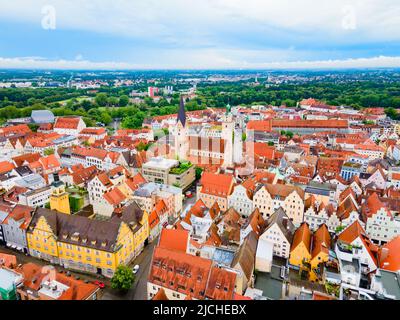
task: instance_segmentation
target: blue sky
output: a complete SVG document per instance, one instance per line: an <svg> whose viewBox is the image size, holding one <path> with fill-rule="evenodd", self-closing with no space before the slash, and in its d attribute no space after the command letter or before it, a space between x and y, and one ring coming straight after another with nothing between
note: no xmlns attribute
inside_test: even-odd
<svg viewBox="0 0 400 320"><path fill-rule="evenodd" d="M85 0L15 0L0 2L0 68L28 68L147 69L256 68L337 68L360 67L400 67L400 2L396 0L295 0Z"/></svg>

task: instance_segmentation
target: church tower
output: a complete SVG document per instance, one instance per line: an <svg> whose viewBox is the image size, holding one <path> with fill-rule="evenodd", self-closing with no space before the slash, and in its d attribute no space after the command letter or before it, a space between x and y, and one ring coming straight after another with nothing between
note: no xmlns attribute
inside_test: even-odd
<svg viewBox="0 0 400 320"><path fill-rule="evenodd" d="M239 126L236 126L235 130L234 128L234 150L233 155L235 165L236 164L242 164L243 162L243 131Z"/></svg>
<svg viewBox="0 0 400 320"><path fill-rule="evenodd" d="M184 99L182 95L181 97L176 126L172 129L172 133L174 137L175 147L175 157L181 160L187 160L189 150L188 145L188 133L186 125L187 120L185 108Z"/></svg>
<svg viewBox="0 0 400 320"><path fill-rule="evenodd" d="M223 117L222 122L222 129L221 138L225 141L224 160L224 167L229 167L233 165L233 144L235 123L234 123L230 105L228 104L226 108L226 113Z"/></svg>
<svg viewBox="0 0 400 320"><path fill-rule="evenodd" d="M71 214L69 200L69 196L65 189L65 185L61 180L60 182L58 174L54 174L54 181L52 185L52 193L50 197L50 208L51 210L55 210L59 212L67 214Z"/></svg>

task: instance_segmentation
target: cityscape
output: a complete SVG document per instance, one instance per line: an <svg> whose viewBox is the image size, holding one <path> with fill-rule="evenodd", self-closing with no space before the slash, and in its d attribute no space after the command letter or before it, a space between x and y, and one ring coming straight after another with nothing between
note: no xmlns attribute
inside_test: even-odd
<svg viewBox="0 0 400 320"><path fill-rule="evenodd" d="M369 56L367 65L360 66L353 55L346 60L329 60L334 65L312 66L307 62L282 61L279 68L271 60L265 65L215 67L211 65L185 67L155 66L136 68L124 63L110 65L78 58L73 61L45 59L26 58L21 65L7 52L0 51L0 300L17 301L64 300L131 301L230 301L232 306L259 301L391 301L400 299L400 68L395 56L384 66ZM179 309L155 310L157 315L187 315L191 310ZM44 10L51 27L51 6ZM224 310L236 315L243 309ZM25 55L35 57L36 51L27 51Z"/></svg>

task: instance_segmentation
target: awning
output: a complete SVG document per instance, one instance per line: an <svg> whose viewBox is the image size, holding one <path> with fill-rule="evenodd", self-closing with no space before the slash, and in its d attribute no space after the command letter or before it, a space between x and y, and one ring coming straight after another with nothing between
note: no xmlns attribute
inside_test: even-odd
<svg viewBox="0 0 400 320"><path fill-rule="evenodd" d="M11 247L12 249L16 249L17 246L16 245L12 245Z"/></svg>

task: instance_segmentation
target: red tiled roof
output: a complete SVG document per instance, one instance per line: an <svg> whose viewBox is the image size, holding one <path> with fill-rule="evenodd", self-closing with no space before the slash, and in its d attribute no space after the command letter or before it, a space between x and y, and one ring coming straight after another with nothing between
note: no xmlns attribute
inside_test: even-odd
<svg viewBox="0 0 400 320"><path fill-rule="evenodd" d="M154 251L153 258L148 280L150 282L199 300L209 299L226 300L231 300L233 297L236 278L236 274L232 272L212 266L212 261L207 259L187 254L186 253L161 247L156 247Z"/></svg>
<svg viewBox="0 0 400 320"><path fill-rule="evenodd" d="M26 162L31 163L39 160L41 157L40 153L26 153L28 154L23 154L23 155L12 158L17 167L21 166Z"/></svg>
<svg viewBox="0 0 400 320"><path fill-rule="evenodd" d="M173 250L179 252L185 252L187 251L187 247L189 236L189 232L185 230L163 229L162 230L160 236L159 242L158 246L161 248L165 248L171 250Z"/></svg>
<svg viewBox="0 0 400 320"><path fill-rule="evenodd" d="M272 127L271 120L257 120L253 121L249 121L247 124L247 129L250 130L266 132L268 132L272 131Z"/></svg>
<svg viewBox="0 0 400 320"><path fill-rule="evenodd" d="M226 197L231 194L233 188L234 180L233 176L222 174L215 174L207 172L204 172L201 179L201 183L202 187L201 192L214 195L220 197Z"/></svg>
<svg viewBox="0 0 400 320"><path fill-rule="evenodd" d="M126 200L126 196L117 188L114 188L114 189L104 194L103 196L110 204L115 206L120 204L124 201Z"/></svg>
<svg viewBox="0 0 400 320"><path fill-rule="evenodd" d="M20 228L26 230L30 223L32 218L32 213L34 212L34 208L28 206L17 204L13 209L11 212L3 222L3 224L7 224L10 219L21 222Z"/></svg>
<svg viewBox="0 0 400 320"><path fill-rule="evenodd" d="M303 243L310 253L311 249L311 242L312 234L307 223L303 223L296 231L294 235L293 242L291 248L291 252L295 250L299 244Z"/></svg>
<svg viewBox="0 0 400 320"><path fill-rule="evenodd" d="M66 117L58 117L54 125L54 128L57 129L57 128L62 129L77 129L80 121L80 118Z"/></svg>
<svg viewBox="0 0 400 320"><path fill-rule="evenodd" d="M63 284L68 287L61 295L57 300L86 300L97 291L99 290L97 286L91 283L85 283L84 281L80 280L61 274L54 269L52 269L56 272L52 275L51 270L46 270L46 268L33 263L28 263L16 269L16 271L22 274L24 278L24 287L31 290L36 291L40 290L43 281L49 277L50 277L50 280L55 280L58 282Z"/></svg>
<svg viewBox="0 0 400 320"><path fill-rule="evenodd" d="M14 134L24 134L32 132L30 128L25 124L19 124L21 125L17 125L0 128L0 136L8 136Z"/></svg>
<svg viewBox="0 0 400 320"><path fill-rule="evenodd" d="M106 133L106 129L104 128L84 128L80 133L80 135L101 135Z"/></svg>
<svg viewBox="0 0 400 320"><path fill-rule="evenodd" d="M331 243L331 239L328 228L325 224L324 224L319 227L319 228L315 233L313 237L312 247L313 245L312 254L312 258L316 257L321 252L325 252L323 253L329 254L329 251Z"/></svg>
<svg viewBox="0 0 400 320"><path fill-rule="evenodd" d="M380 266L382 269L391 271L396 272L400 271L400 235L383 246L381 251L380 254ZM382 254L385 250L387 251L387 255L383 256Z"/></svg>
<svg viewBox="0 0 400 320"><path fill-rule="evenodd" d="M7 161L4 161L0 162L0 174L3 174L8 172L14 169L15 168L14 164L11 163Z"/></svg>
<svg viewBox="0 0 400 320"><path fill-rule="evenodd" d="M16 266L17 264L17 260L16 256L2 253L0 251L0 268L3 266L7 268L11 268Z"/></svg>
<svg viewBox="0 0 400 320"><path fill-rule="evenodd" d="M272 127L275 128L334 128L336 129L343 128L345 129L349 127L348 120L284 120L272 119Z"/></svg>

